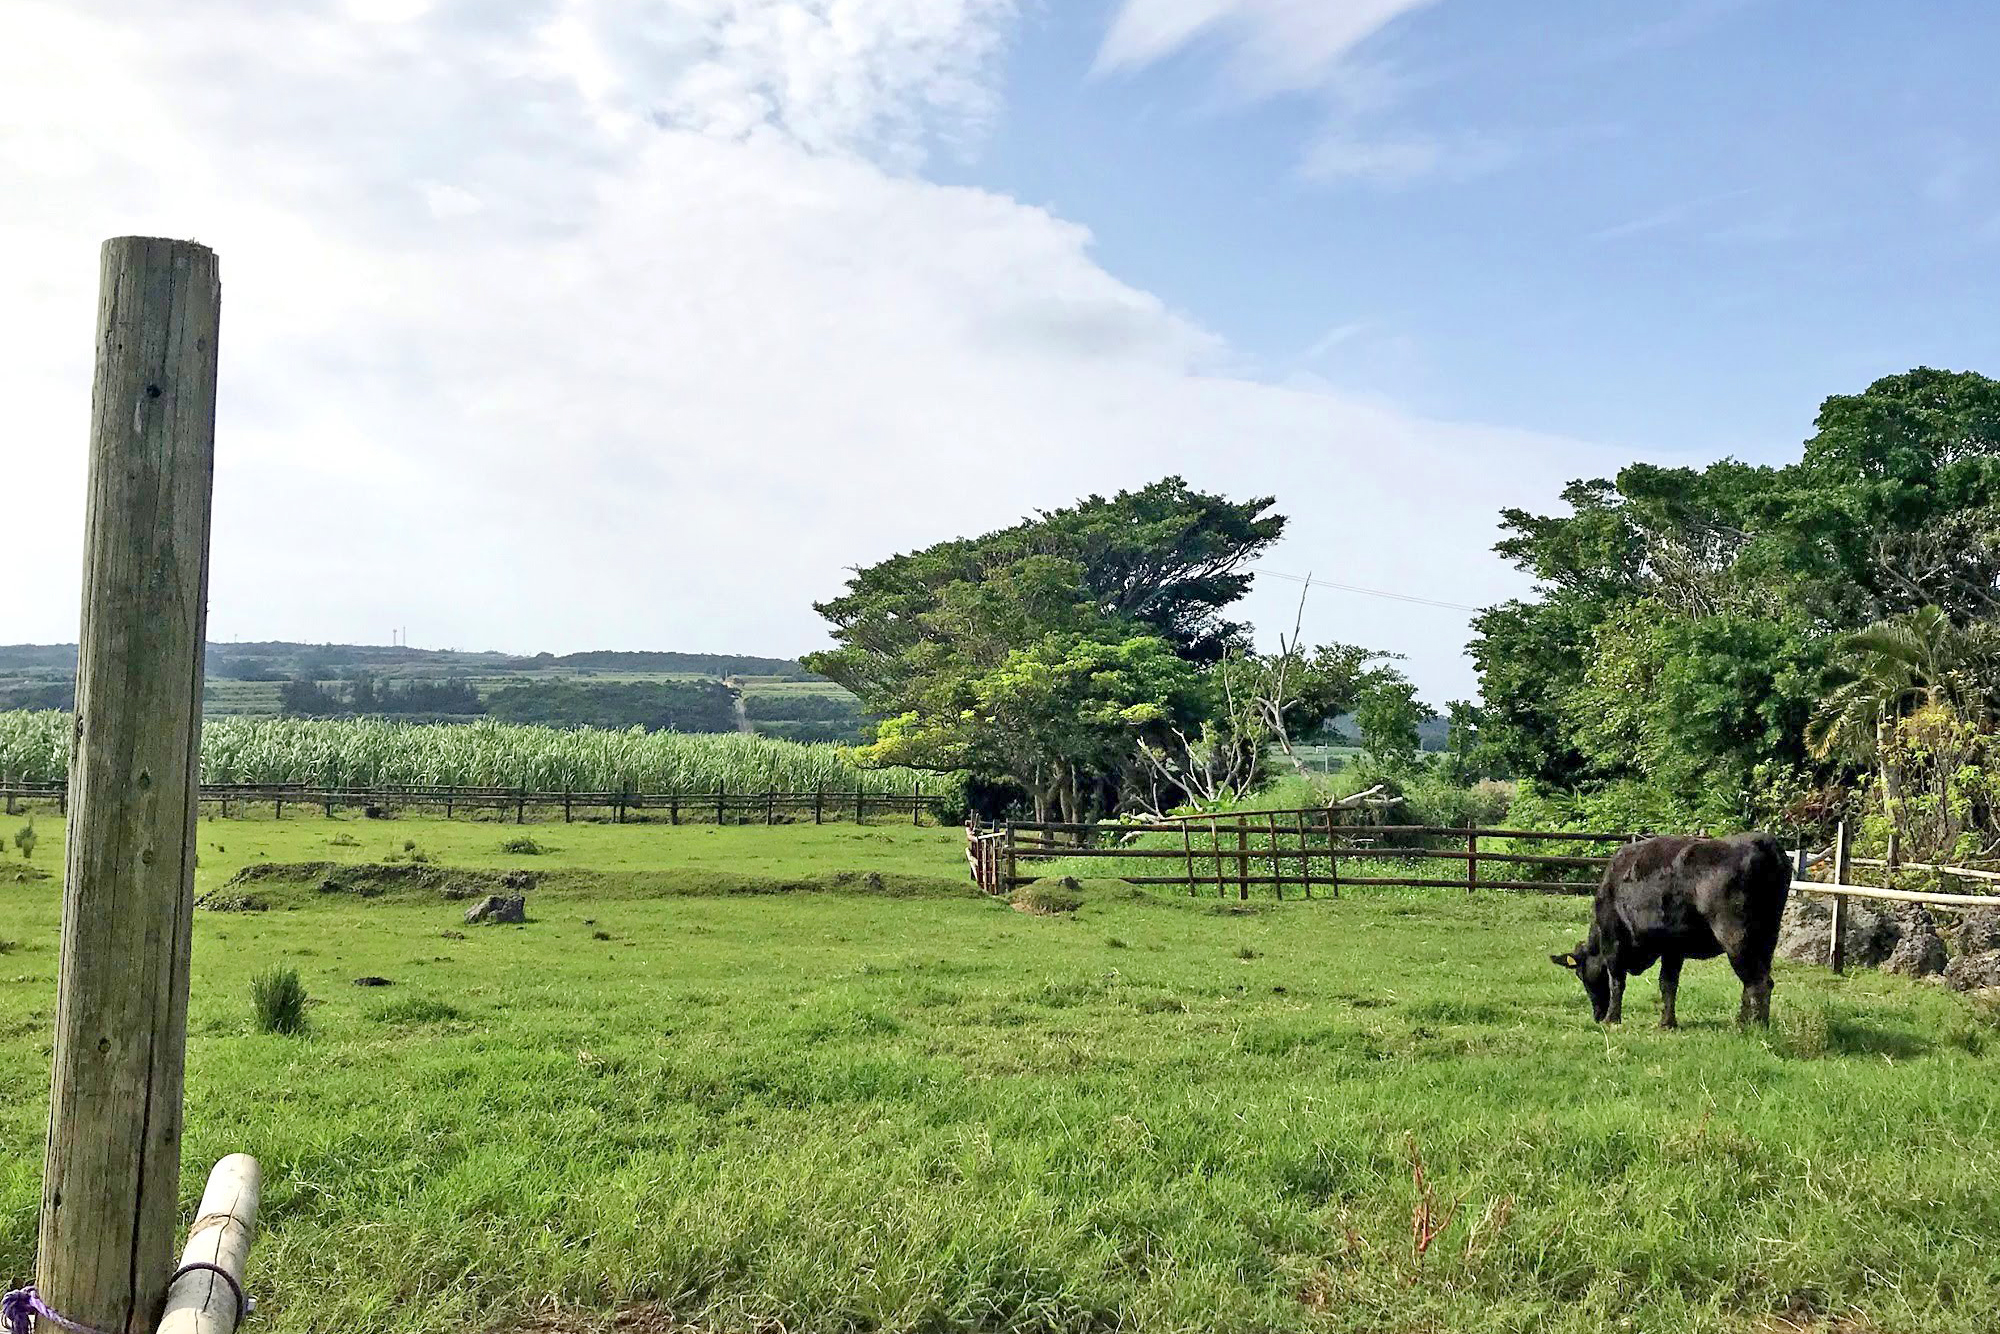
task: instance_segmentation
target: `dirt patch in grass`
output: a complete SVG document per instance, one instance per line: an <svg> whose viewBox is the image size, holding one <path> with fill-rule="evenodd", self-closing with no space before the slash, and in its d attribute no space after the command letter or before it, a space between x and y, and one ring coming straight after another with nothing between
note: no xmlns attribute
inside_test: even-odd
<svg viewBox="0 0 2000 1334"><path fill-rule="evenodd" d="M691 868L660 871L600 871L577 869L538 871L480 869L431 864L273 862L246 866L221 887L201 897L199 904L218 910L242 910L252 898L264 908L349 899L408 901L424 899L471 900L497 893L542 892L596 898L644 898L839 893L901 898L970 896L978 891L968 883L935 877L848 871L779 879Z"/></svg>

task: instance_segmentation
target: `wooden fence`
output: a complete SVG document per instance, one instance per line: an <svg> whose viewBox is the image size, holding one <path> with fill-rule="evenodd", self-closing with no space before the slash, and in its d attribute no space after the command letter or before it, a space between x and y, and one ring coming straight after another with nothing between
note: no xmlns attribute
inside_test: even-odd
<svg viewBox="0 0 2000 1334"><path fill-rule="evenodd" d="M1610 854L1521 851L1523 845L1618 845L1643 836L1630 832L1557 832L1432 826L1347 824L1325 809L1293 809L1175 818L1129 826L1046 823L967 824L967 859L972 880L988 894L1004 895L1047 874L1050 863L1093 862L1095 874L1135 884L1165 886L1248 899L1253 888L1271 890L1274 896L1337 897L1343 887L1380 886L1527 890L1555 893L1589 893Z"/></svg>
<svg viewBox="0 0 2000 1334"><path fill-rule="evenodd" d="M388 813L406 809L436 810L448 818L467 812L498 811L519 823L559 816L565 822L600 811L614 822L654 820L663 813L668 823L768 824L897 818L920 824L936 802L919 788L907 795L858 791L659 793L632 791L554 791L521 787L413 786L318 787L301 784L203 784L197 797L202 807L227 819L255 807L270 807L275 818L284 818L286 806L319 810L329 818L342 809ZM60 813L68 813L67 784L0 783L0 798L11 815L22 800L53 804Z"/></svg>

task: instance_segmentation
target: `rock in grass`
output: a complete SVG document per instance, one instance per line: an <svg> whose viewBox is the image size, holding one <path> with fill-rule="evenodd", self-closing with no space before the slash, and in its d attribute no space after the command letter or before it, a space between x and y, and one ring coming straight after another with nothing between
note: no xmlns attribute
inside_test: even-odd
<svg viewBox="0 0 2000 1334"><path fill-rule="evenodd" d="M525 922L525 896L488 895L466 912L464 919L467 925L519 924Z"/></svg>
<svg viewBox="0 0 2000 1334"><path fill-rule="evenodd" d="M1944 972L1948 962L1947 948L1928 913L1918 910L1903 917L1901 937L1882 966L1887 972L1910 977L1931 977Z"/></svg>
<svg viewBox="0 0 2000 1334"><path fill-rule="evenodd" d="M2000 988L2000 949L1992 949L1968 954L1960 954L1951 959L1944 971L1945 982L1953 989L1960 991L1983 991L1993 988Z"/></svg>
<svg viewBox="0 0 2000 1334"><path fill-rule="evenodd" d="M1970 955L2000 949L2000 909L1972 909L1961 914L1955 926L1949 932L1950 942L1955 952Z"/></svg>
<svg viewBox="0 0 2000 1334"><path fill-rule="evenodd" d="M384 987L393 985L390 979L372 975L354 978L352 985L359 987Z"/></svg>
<svg viewBox="0 0 2000 1334"><path fill-rule="evenodd" d="M1831 900L1818 896L1797 895L1788 904L1781 925L1777 952L1783 957L1799 962L1823 965L1828 964L1832 916ZM1855 900L1848 905L1845 959L1854 966L1881 967L1895 954L1910 922Z"/></svg>

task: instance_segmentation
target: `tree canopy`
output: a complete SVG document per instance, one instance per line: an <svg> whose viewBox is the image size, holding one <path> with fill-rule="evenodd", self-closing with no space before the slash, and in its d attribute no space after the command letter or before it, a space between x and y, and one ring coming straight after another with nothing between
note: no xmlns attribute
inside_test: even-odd
<svg viewBox="0 0 2000 1334"><path fill-rule="evenodd" d="M1623 788L1660 825L1746 823L1768 813L1779 794L1830 776L1829 761L1806 750L1807 723L1836 678L1843 635L1929 606L1959 626L2000 611L2000 383L1976 374L1918 369L1826 401L1797 463L1769 468L1725 460L1700 470L1634 464L1611 478L1574 482L1561 493L1569 512L1551 516L1506 509L1498 551L1537 579L1536 594L1482 612L1472 647L1484 694L1481 737L1518 773L1548 788L1587 793Z"/></svg>
<svg viewBox="0 0 2000 1334"><path fill-rule="evenodd" d="M855 573L843 595L817 607L832 625L836 648L808 657L806 666L852 690L882 721L863 758L875 762L969 771L984 784L1014 784L1039 816L1058 811L1068 821L1117 810L1130 801L1213 795L1217 783L1234 788L1260 773L1274 728L1307 730L1357 702L1366 664L1379 655L1339 645L1260 658L1229 610L1251 586L1250 562L1280 537L1286 524L1268 497L1239 501L1194 490L1176 476L1144 487L1043 512L1013 527L900 555Z"/></svg>

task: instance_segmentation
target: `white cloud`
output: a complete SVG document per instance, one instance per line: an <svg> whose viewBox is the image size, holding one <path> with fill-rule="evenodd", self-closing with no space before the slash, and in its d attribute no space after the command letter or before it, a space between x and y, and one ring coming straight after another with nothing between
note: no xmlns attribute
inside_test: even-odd
<svg viewBox="0 0 2000 1334"><path fill-rule="evenodd" d="M1518 150L1505 142L1477 135L1454 136L1400 135L1369 139L1337 129L1325 135L1310 148L1301 164L1301 172L1309 178L1326 180L1357 179L1392 187L1404 186L1426 178L1467 179L1500 170L1513 161Z"/></svg>
<svg viewBox="0 0 2000 1334"><path fill-rule="evenodd" d="M1517 148L1490 133L1441 133L1393 128L1383 123L1407 93L1406 81L1389 62L1363 49L1403 17L1432 6L1437 0L1124 0L1100 48L1099 70L1133 72L1197 47L1225 51L1224 82L1237 96L1255 101L1288 94L1310 94L1326 103L1326 124L1304 150L1298 172L1310 182L1348 181L1398 189L1426 179L1463 180L1497 171L1517 157Z"/></svg>
<svg viewBox="0 0 2000 1334"><path fill-rule="evenodd" d="M1137 68L1159 61L1205 38L1232 46L1231 72L1245 88L1264 93L1314 87L1340 72L1352 51L1403 15L1425 7L1436 0L1125 0L1108 31L1100 53L1100 65L1108 69Z"/></svg>
<svg viewBox="0 0 2000 1334"><path fill-rule="evenodd" d="M929 146L977 131L1013 13L1001 0L583 0L500 7L473 0L336 0L281 7L213 0L13 3L10 43L0 49L0 221L20 262L0 274L0 393L11 406L4 439L17 550L78 551L98 241L131 231L196 237L221 253L226 308L210 628L221 638L376 639L405 624L417 644L526 650L624 646L789 654L822 640L810 603L838 590L845 567L1174 471L1231 494L1276 493L1295 534L1274 565L1463 602L1483 602L1520 586L1484 552L1501 504L1543 504L1564 476L1605 466L1582 445L1422 421L1367 401L1241 379L1222 340L1099 266L1084 228L988 191L932 185L911 172ZM1467 690L1454 617L1316 593L1309 630L1410 651L1419 679L1440 696ZM3 639L53 640L75 633L75 563L58 555L15 590ZM1289 591L1257 594L1256 618L1289 625Z"/></svg>

